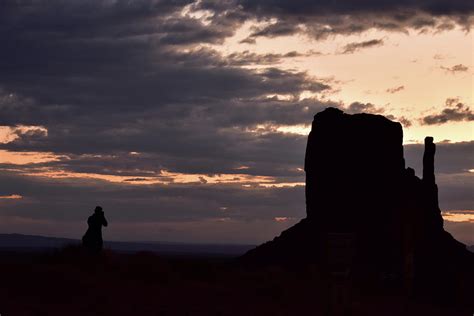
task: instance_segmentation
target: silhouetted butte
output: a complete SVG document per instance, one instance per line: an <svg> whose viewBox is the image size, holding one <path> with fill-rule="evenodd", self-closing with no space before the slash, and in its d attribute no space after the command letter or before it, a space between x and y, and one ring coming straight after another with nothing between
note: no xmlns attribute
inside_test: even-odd
<svg viewBox="0 0 474 316"><path fill-rule="evenodd" d="M296 265L311 262L331 270L349 271L353 276L374 277L391 275L402 280L410 287L436 291L445 298L450 295L470 295L472 290L474 255L443 229L443 221L438 203L438 189L435 182L434 167L435 145L432 137L425 138L425 151L423 159L423 180L416 177L413 169L405 167L403 148L403 131L400 123L391 121L383 116L363 113L350 115L334 108L328 108L315 115L308 138L305 159L306 185L305 189L307 217L274 239L246 253L240 260L249 263L280 263Z"/></svg>

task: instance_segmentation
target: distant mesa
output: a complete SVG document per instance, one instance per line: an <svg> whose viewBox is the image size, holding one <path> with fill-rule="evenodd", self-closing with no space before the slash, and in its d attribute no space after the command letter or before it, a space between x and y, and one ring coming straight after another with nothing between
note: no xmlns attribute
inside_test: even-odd
<svg viewBox="0 0 474 316"><path fill-rule="evenodd" d="M419 179L412 168L406 168L403 150L403 132L401 123L391 121L383 116L363 113L350 115L336 108L328 108L315 115L308 138L305 159L306 185L306 207L307 217L272 240L249 251L241 258L242 262L265 264L283 263L292 265L307 262L314 263L331 271L339 271L363 279L389 276L399 279L413 287L433 288L443 294L471 290L474 279L474 254L443 229L443 221L438 203L438 189L435 181L434 160L436 147L431 136L425 139L425 152L423 158L423 178Z"/></svg>

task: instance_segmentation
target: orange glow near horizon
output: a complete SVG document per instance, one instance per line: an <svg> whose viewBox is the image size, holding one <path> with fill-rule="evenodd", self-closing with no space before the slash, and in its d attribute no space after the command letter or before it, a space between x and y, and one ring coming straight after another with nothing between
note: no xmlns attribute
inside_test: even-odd
<svg viewBox="0 0 474 316"><path fill-rule="evenodd" d="M463 222L474 223L474 210L449 210L451 211L446 211L442 213L442 216L445 221L454 222Z"/></svg>
<svg viewBox="0 0 474 316"><path fill-rule="evenodd" d="M290 182L280 183L274 177L266 176L256 176L244 174L217 174L213 175L201 174L188 174L172 172L162 170L158 176L125 176L105 174L71 172L43 167L37 169L33 172L22 173L27 176L48 178L55 179L85 179L106 181L111 183L133 185L154 185L159 184L163 185L178 184L207 184L211 185L220 184L241 184L245 187L249 187L258 186L267 188L270 187L290 187L305 184L301 182Z"/></svg>
<svg viewBox="0 0 474 316"><path fill-rule="evenodd" d="M162 170L157 174L151 170L147 176L139 175L136 176L130 175L125 176L116 174L98 173L73 172L51 167L46 167L42 166L36 167L33 165L50 162L59 161L62 159L68 159L68 156L56 155L50 152L46 153L38 152L17 152L4 150L0 150L0 163L22 166L23 165L28 165L32 167L29 171L16 168L7 168L3 170L18 172L27 176L57 179L85 179L106 181L111 183L133 185L178 184L207 184L211 185L220 184L241 184L245 187L261 186L266 188L275 187L291 187L304 185L304 182L279 182L275 177L251 175L243 173L229 174L187 174ZM241 170L244 172L251 167L242 165L234 168L234 170ZM299 173L304 171L300 168L298 168Z"/></svg>
<svg viewBox="0 0 474 316"><path fill-rule="evenodd" d="M285 222L290 220L294 218L288 217L284 216L286 217L274 217L274 220L277 222Z"/></svg>
<svg viewBox="0 0 474 316"><path fill-rule="evenodd" d="M0 196L0 200L15 200L22 199L23 197L23 196L16 194L12 194L10 195L6 195Z"/></svg>
<svg viewBox="0 0 474 316"><path fill-rule="evenodd" d="M0 163L5 164L23 165L30 164L44 163L59 160L62 156L57 155L51 152L19 152L4 150L0 150Z"/></svg>
<svg viewBox="0 0 474 316"><path fill-rule="evenodd" d="M25 134L31 132L38 132L44 135L45 136L47 136L48 132L46 128L42 126L30 126L21 125L17 126L0 126L0 143L7 143L11 142L15 140L20 136L18 135Z"/></svg>

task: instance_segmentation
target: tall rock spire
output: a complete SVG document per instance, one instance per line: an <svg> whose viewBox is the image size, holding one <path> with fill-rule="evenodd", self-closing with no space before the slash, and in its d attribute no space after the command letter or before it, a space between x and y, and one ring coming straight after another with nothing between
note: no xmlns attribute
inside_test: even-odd
<svg viewBox="0 0 474 316"><path fill-rule="evenodd" d="M426 183L431 184L435 184L434 165L434 157L436 149L436 146L433 141L433 137L426 137L425 140L425 147L423 159L423 181Z"/></svg>

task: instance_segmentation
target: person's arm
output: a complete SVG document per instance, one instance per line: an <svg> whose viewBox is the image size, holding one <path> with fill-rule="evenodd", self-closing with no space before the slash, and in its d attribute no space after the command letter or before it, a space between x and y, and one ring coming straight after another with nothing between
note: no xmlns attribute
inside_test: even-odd
<svg viewBox="0 0 474 316"><path fill-rule="evenodd" d="M104 214L101 215L103 215L102 218L103 216L103 221L102 225L105 227L107 227L108 223L106 219Z"/></svg>

